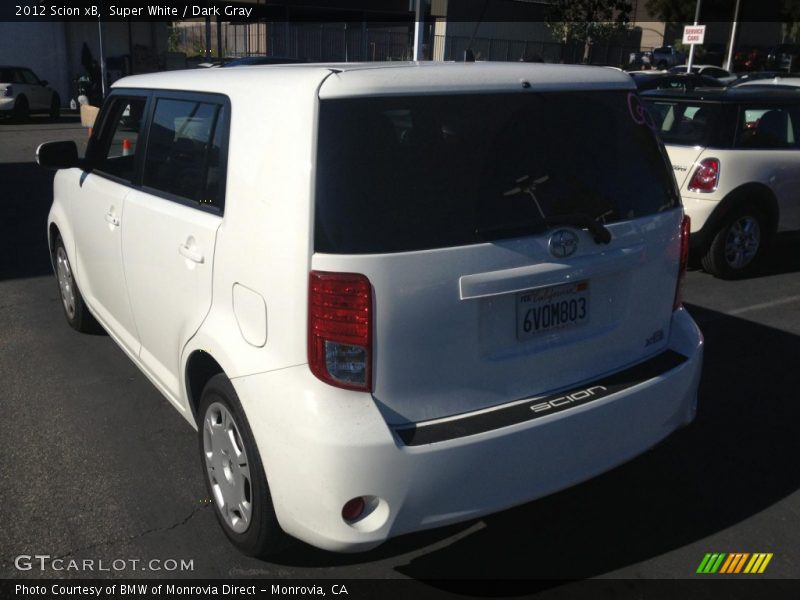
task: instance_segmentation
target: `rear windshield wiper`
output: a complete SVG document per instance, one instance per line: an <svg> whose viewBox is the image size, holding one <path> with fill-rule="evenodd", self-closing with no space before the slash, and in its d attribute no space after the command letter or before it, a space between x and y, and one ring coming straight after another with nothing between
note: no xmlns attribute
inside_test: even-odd
<svg viewBox="0 0 800 600"><path fill-rule="evenodd" d="M587 229L592 235L596 244L608 244L611 240L611 233L603 224L586 214L578 213L573 214L548 216L544 219L548 227L564 225L572 225L583 229Z"/></svg>

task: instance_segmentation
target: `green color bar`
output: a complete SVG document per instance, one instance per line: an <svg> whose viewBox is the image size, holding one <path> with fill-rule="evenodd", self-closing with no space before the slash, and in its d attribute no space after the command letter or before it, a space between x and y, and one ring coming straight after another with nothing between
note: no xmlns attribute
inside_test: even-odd
<svg viewBox="0 0 800 600"><path fill-rule="evenodd" d="M710 559L712 555L710 553L706 553L698 568L697 569L696 573L703 573L705 572L705 568Z"/></svg>
<svg viewBox="0 0 800 600"><path fill-rule="evenodd" d="M711 568L710 572L715 574L721 565L726 555L725 553L720 553L718 558Z"/></svg>

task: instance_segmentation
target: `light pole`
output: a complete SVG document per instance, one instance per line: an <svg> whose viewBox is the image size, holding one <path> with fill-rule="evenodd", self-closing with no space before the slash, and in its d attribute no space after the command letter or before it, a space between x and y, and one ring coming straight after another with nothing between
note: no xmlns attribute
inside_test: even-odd
<svg viewBox="0 0 800 600"><path fill-rule="evenodd" d="M735 38L737 29L740 4L740 0L737 0L735 7L734 19L733 21L730 40L727 59L725 67L727 71L732 72L732 66L734 54Z"/></svg>
<svg viewBox="0 0 800 600"><path fill-rule="evenodd" d="M686 72L690 74L693 61L695 48L695 44L690 44L690 50L688 59ZM695 17L694 21L694 25L697 26L699 20L701 5L701 0L697 0Z"/></svg>
<svg viewBox="0 0 800 600"><path fill-rule="evenodd" d="M415 21L414 36L413 59L414 61L418 61L422 60L423 29L424 23L422 12L422 0L416 0L415 5Z"/></svg>

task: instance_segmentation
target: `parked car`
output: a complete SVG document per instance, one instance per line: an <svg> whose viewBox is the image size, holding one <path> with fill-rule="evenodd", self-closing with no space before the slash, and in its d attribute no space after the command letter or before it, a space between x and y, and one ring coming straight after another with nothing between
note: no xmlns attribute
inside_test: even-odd
<svg viewBox="0 0 800 600"><path fill-rule="evenodd" d="M791 71L798 68L800 56L800 44L781 44L769 50L766 61L767 68L776 70L787 71Z"/></svg>
<svg viewBox="0 0 800 600"><path fill-rule="evenodd" d="M800 78L800 72L768 71L756 71L742 74L734 82L729 85L734 86L738 86L747 83L777 83L778 79ZM777 80L775 81L768 81L770 80Z"/></svg>
<svg viewBox="0 0 800 600"><path fill-rule="evenodd" d="M636 51L629 54L628 66L634 68L650 68L652 57L652 52L644 51Z"/></svg>
<svg viewBox="0 0 800 600"><path fill-rule="evenodd" d="M777 76L770 79L759 79L740 83L739 86L746 86L751 89L754 86L758 86L765 90L773 89L777 88L794 89L800 90L800 75L794 74L796 76Z"/></svg>
<svg viewBox="0 0 800 600"><path fill-rule="evenodd" d="M736 73L745 71L756 73L764 69L767 62L767 51L763 48L759 46L746 46L737 48L734 54L733 67Z"/></svg>
<svg viewBox="0 0 800 600"><path fill-rule="evenodd" d="M699 87L711 87L713 88L724 87L725 84L714 78L709 76L692 73L673 73L665 71L634 71L629 73L633 78L637 88L641 91L652 89L685 89L692 90Z"/></svg>
<svg viewBox="0 0 800 600"><path fill-rule="evenodd" d="M0 115L10 116L20 120L27 119L30 113L48 113L52 119L56 119L60 116L61 101L56 91L49 87L47 80L40 80L30 68L12 66L0 66Z"/></svg>
<svg viewBox="0 0 800 600"><path fill-rule="evenodd" d="M377 63L194 70L134 76L116 82L101 111L83 160L71 141L40 145L38 163L57 169L47 233L66 319L78 331L92 328L95 319L197 430L202 468L221 528L241 551L261 556L278 553L287 534L331 551L367 550L396 535L470 519L531 500L593 477L645 451L694 418L702 358L702 335L679 300L690 231L666 157L627 74L598 67L489 62L474 64Z"/></svg>
<svg viewBox="0 0 800 600"><path fill-rule="evenodd" d="M693 64L691 70L692 73L707 76L716 79L724 84L729 84L733 82L737 79L737 76L724 69L714 65L702 64ZM675 66L669 69L669 72L674 73L683 73L687 72L687 64Z"/></svg>
<svg viewBox="0 0 800 600"><path fill-rule="evenodd" d="M276 56L250 56L248 57L237 58L224 63L222 67L252 66L261 65L292 64L304 63L308 62L302 59Z"/></svg>
<svg viewBox="0 0 800 600"><path fill-rule="evenodd" d="M664 70L668 68L685 62L687 58L686 53L678 50L672 46L665 46L663 47L654 49L652 52L651 63L655 65L657 69Z"/></svg>
<svg viewBox="0 0 800 600"><path fill-rule="evenodd" d="M681 192L684 207L692 222L692 250L701 260L704 270L723 278L739 278L754 274L776 231L800 229L800 129L800 97L796 90L765 89L761 86L742 86L734 88L688 92L652 91L643 93L642 98L651 110L655 126L666 145Z"/></svg>

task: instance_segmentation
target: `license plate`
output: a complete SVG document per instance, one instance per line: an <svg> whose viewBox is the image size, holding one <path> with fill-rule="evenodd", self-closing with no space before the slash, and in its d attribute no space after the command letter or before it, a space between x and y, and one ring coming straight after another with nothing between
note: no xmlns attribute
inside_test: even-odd
<svg viewBox="0 0 800 600"><path fill-rule="evenodd" d="M584 324L589 321L589 281L578 282L537 289L517 294L516 327L518 340L524 340L545 332L563 329Z"/></svg>

